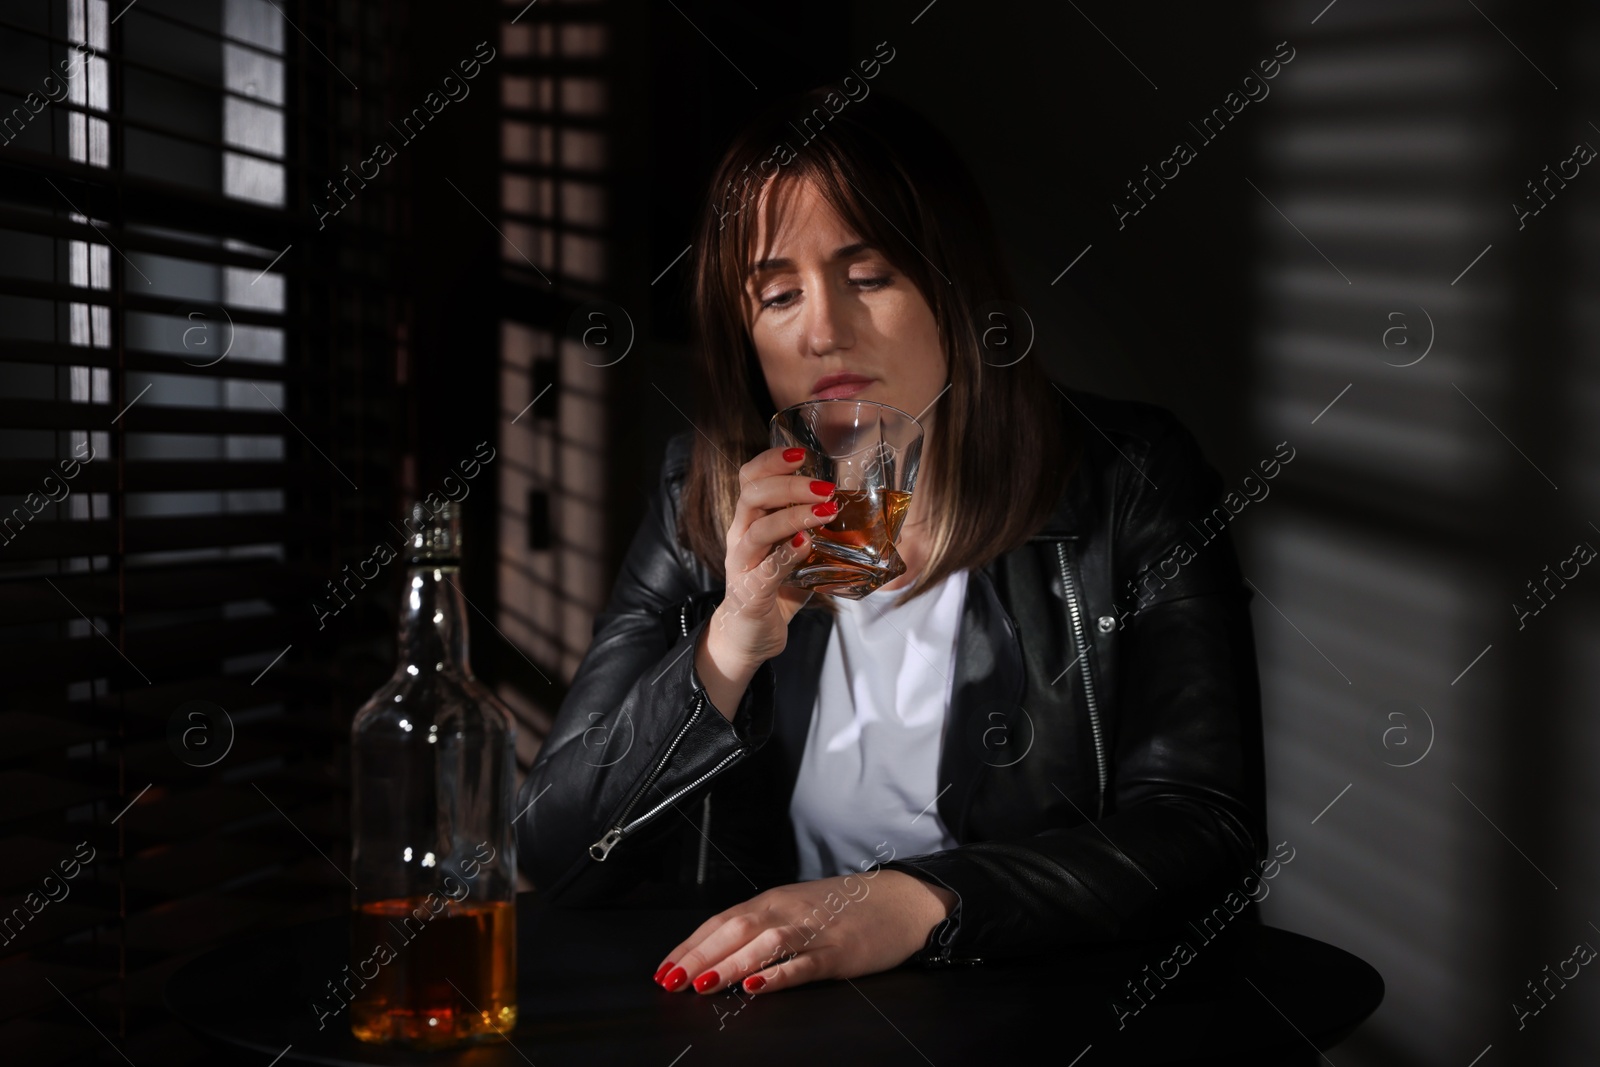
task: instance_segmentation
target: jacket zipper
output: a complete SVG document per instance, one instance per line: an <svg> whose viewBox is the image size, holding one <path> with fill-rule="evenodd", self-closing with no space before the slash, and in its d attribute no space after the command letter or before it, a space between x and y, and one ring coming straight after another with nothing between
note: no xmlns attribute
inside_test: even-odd
<svg viewBox="0 0 1600 1067"><path fill-rule="evenodd" d="M674 739L663 757L652 770L613 827L599 840L589 847L591 858L602 862L622 838L635 832L675 803L679 799L745 756L747 752L742 748L726 756L715 766L692 781L679 788L643 813L628 822L628 816L662 771L684 736L703 710L705 700L703 696L697 698L695 709L685 726Z"/></svg>
<svg viewBox="0 0 1600 1067"><path fill-rule="evenodd" d="M662 757L651 770L607 832L589 847L590 856L597 861L604 861L615 846L623 837L633 833L686 794L746 754L742 748L726 757L710 770L674 792L630 822L630 815L660 775L688 732L698 719L704 708L706 701L704 691L696 693L695 705L689 717L672 740ZM680 607L680 628L686 638L688 634L687 621L688 601Z"/></svg>
<svg viewBox="0 0 1600 1067"><path fill-rule="evenodd" d="M1057 541L1056 545L1064 592L1068 604L1078 661L1088 710L1095 753L1098 783L1097 802L1097 818L1103 817L1104 799L1107 786L1107 773L1105 751L1089 659L1088 644L1084 629L1081 609L1076 589L1070 575L1064 542Z"/></svg>

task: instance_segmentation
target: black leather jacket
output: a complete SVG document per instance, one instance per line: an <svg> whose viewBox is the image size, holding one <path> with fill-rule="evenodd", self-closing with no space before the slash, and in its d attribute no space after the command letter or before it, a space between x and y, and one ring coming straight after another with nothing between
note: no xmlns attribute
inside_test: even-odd
<svg viewBox="0 0 1600 1067"><path fill-rule="evenodd" d="M1082 430L1083 456L1051 519L1024 544L971 573L960 626L948 724L939 767L938 812L960 845L940 852L875 860L953 890L960 902L915 958L926 963L1035 953L1072 943L1155 935L1215 906L1265 850L1265 820L1258 680L1248 599L1222 508L1223 483L1182 424L1164 408L1067 389L1060 409ZM623 901L635 887L656 881L688 886L698 901L723 908L799 877L789 809L832 622L825 610L807 605L791 621L786 650L759 668L731 723L709 703L693 669L693 648L724 590L676 539L674 523L693 430L670 441L659 484L570 690L516 801L519 864L556 903L583 905Z"/></svg>

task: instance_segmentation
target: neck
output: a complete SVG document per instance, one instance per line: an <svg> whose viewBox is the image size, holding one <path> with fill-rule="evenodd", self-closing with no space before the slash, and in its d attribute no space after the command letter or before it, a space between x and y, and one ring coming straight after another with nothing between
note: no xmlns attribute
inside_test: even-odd
<svg viewBox="0 0 1600 1067"><path fill-rule="evenodd" d="M459 563L424 563L410 565L402 590L399 618L400 670L413 666L432 669L440 663L470 676L464 598L459 588Z"/></svg>

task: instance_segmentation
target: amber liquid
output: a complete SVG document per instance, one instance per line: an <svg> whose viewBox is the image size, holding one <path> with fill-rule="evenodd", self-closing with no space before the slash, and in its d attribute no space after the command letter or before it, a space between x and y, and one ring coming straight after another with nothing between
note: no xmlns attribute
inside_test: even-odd
<svg viewBox="0 0 1600 1067"><path fill-rule="evenodd" d="M516 965L514 904L507 902L447 904L435 915L422 897L379 901L361 905L354 914L352 934L352 970L360 970L365 985L350 1004L351 1032L362 1041L427 1048L491 1039L510 1032L516 1024ZM388 944L394 956L369 979L373 964L356 965L373 958L380 944Z"/></svg>
<svg viewBox="0 0 1600 1067"><path fill-rule="evenodd" d="M862 597L904 573L906 566L894 547L911 500L910 492L883 488L870 490L838 490L833 499L841 507L831 522L815 529L811 553L791 577L793 584L851 598Z"/></svg>

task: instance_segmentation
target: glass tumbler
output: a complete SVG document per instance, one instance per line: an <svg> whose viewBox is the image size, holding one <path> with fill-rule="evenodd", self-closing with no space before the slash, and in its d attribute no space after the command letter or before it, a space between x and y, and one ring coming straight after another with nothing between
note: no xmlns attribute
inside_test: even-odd
<svg viewBox="0 0 1600 1067"><path fill-rule="evenodd" d="M839 510L830 523L812 530L812 550L807 558L784 583L851 599L860 599L905 573L906 567L894 546L908 509L918 473L924 432L916 418L894 407L871 401L840 398L809 401L779 411L770 422L770 443L776 447L803 446L808 456L797 474L834 483Z"/></svg>

